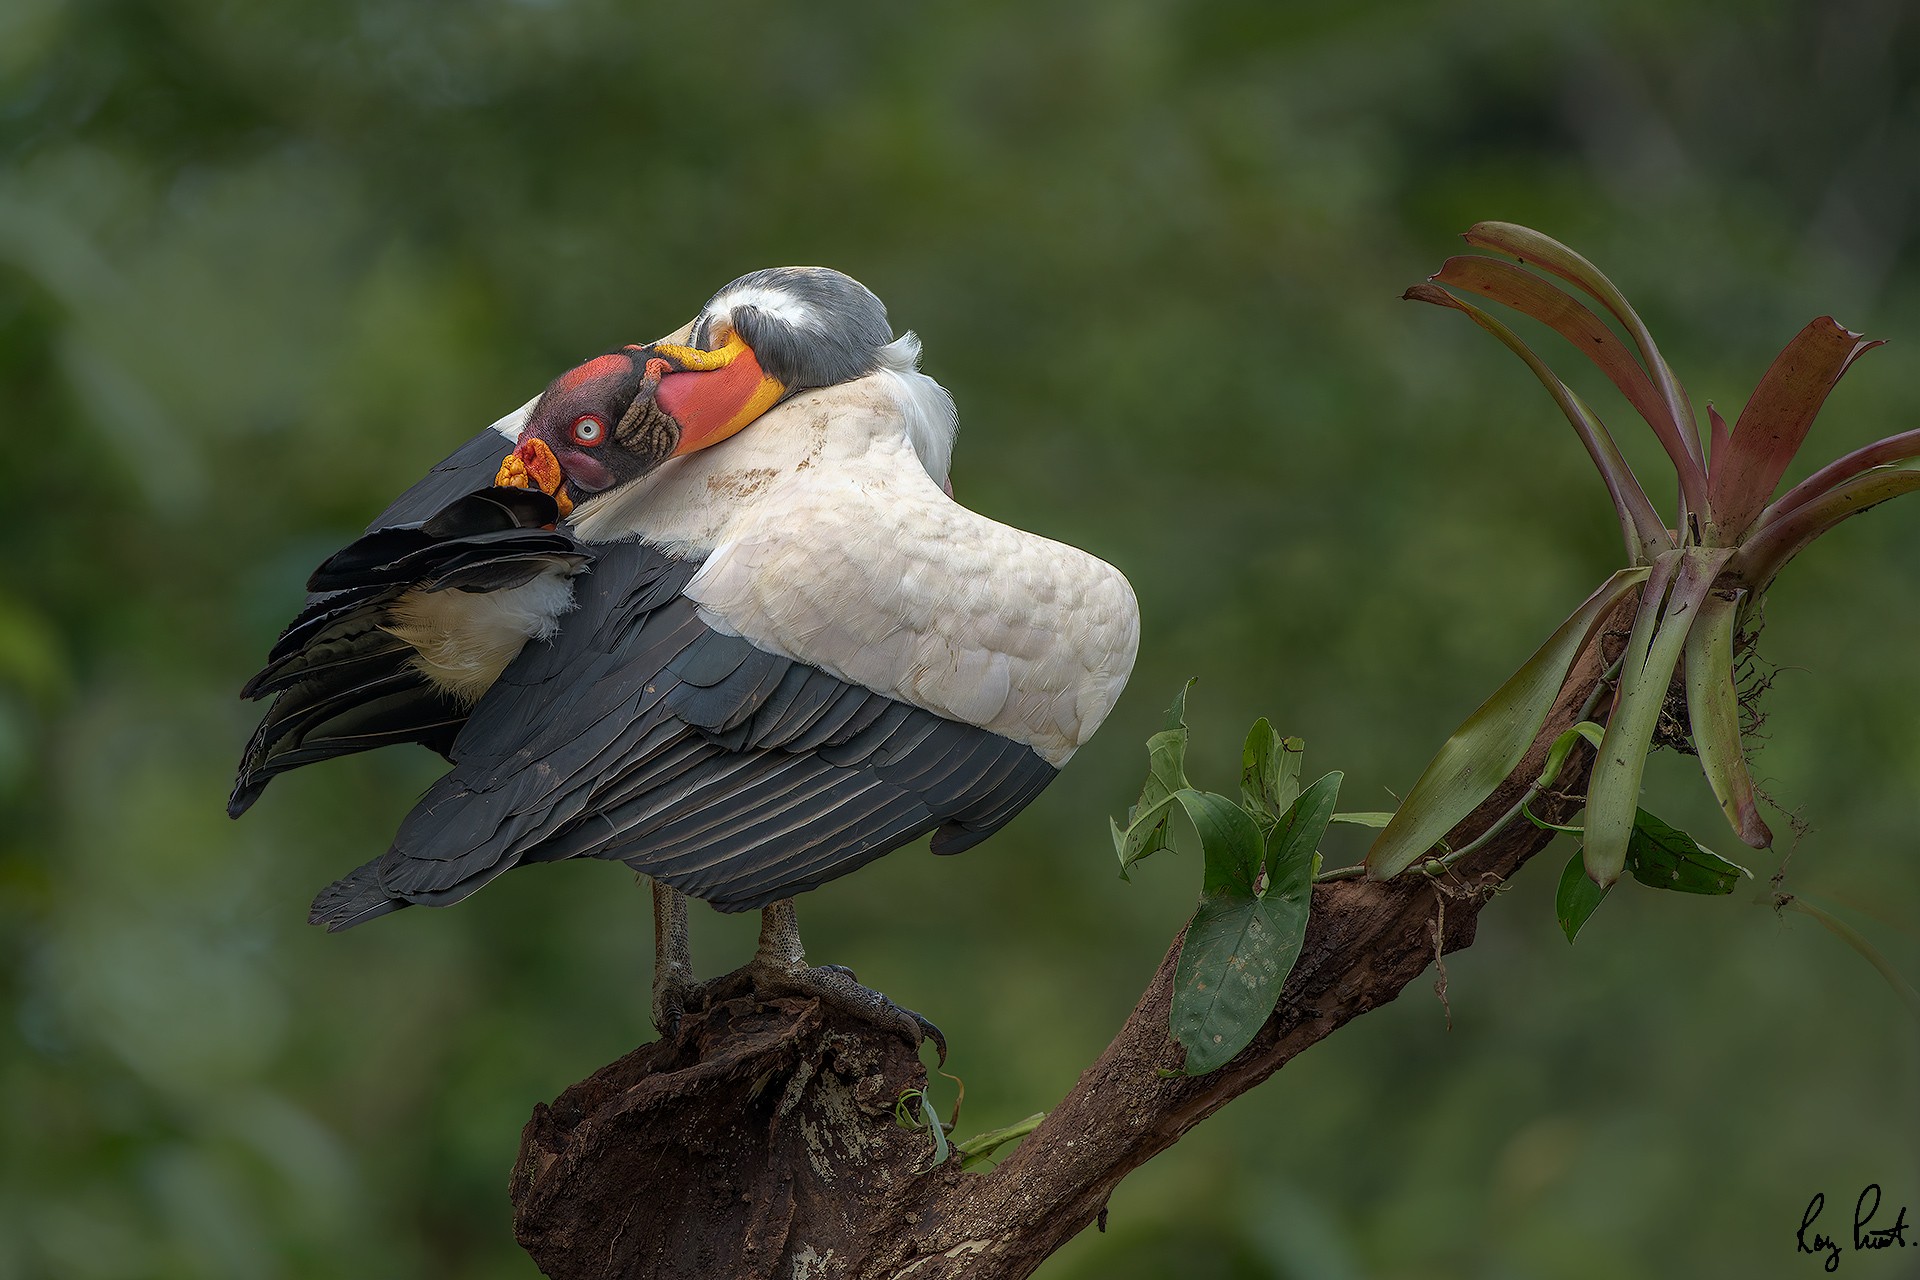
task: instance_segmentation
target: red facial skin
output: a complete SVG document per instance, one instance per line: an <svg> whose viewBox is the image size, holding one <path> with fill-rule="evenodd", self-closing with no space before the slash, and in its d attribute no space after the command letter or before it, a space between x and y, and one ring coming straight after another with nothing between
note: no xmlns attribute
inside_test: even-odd
<svg viewBox="0 0 1920 1280"><path fill-rule="evenodd" d="M520 436L516 454L544 488L549 480L536 472L531 457L535 440L544 445L559 465L561 476L552 479L556 488L563 479L577 501L607 489L626 477L620 450L606 451L614 426L639 394L650 394L645 385L659 376L652 366L666 367L662 361L648 358L646 348L632 347L588 360L558 376L541 397Z"/></svg>
<svg viewBox="0 0 1920 1280"><path fill-rule="evenodd" d="M570 500L578 502L634 477L663 460L660 456L642 457L626 447L605 448L624 415L645 397L678 428L669 457L679 457L727 438L776 403L784 388L766 375L750 350L742 347L721 367L687 371L657 354L654 347L630 346L582 363L557 377L538 401L519 437L516 453L528 477L551 494L565 484Z"/></svg>

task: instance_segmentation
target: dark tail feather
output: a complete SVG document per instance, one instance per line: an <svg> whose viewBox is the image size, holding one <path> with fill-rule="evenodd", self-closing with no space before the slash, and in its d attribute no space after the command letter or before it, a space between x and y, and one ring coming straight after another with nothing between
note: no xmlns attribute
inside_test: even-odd
<svg viewBox="0 0 1920 1280"><path fill-rule="evenodd" d="M445 755L467 718L467 708L439 692L413 665L414 650L387 630L391 608L411 591L461 591L479 594L516 587L557 568L578 572L592 557L572 536L541 527L557 519L552 499L534 490L486 489L451 502L425 522L375 529L325 561L309 580L309 601L272 649L267 665L242 689L243 698L275 698L244 752L227 811L240 817L276 774L311 762L400 742L417 742ZM500 441L480 439L474 459L497 455Z"/></svg>
<svg viewBox="0 0 1920 1280"><path fill-rule="evenodd" d="M334 674L346 673L347 683L316 678L279 693L245 750L228 808L230 816L238 818L257 799L273 776L305 764L399 742L418 742L446 755L467 714L405 663L410 648L375 655L388 669L367 671L340 664L331 669Z"/></svg>
<svg viewBox="0 0 1920 1280"><path fill-rule="evenodd" d="M339 932L411 905L408 901L390 896L379 884L377 869L379 859L364 865L320 892L312 902L308 923L323 926L330 932Z"/></svg>

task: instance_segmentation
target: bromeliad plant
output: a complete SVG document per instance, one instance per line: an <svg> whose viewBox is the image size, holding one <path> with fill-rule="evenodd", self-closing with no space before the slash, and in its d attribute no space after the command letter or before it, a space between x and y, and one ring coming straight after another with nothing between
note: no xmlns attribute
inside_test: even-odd
<svg viewBox="0 0 1920 1280"><path fill-rule="evenodd" d="M1411 868L1441 875L1516 820L1550 827L1529 808L1583 743L1595 751L1581 827L1560 827L1583 840L1558 884L1555 912L1570 941L1624 871L1655 888L1702 894L1729 894L1746 871L1637 806L1644 768L1670 698L1720 807L1738 838L1759 849L1771 844L1742 744L1736 646L1752 643L1766 591L1789 560L1843 520L1920 485L1920 429L1892 436L1845 455L1773 498L1829 393L1854 360L1877 345L1824 316L1811 322L1779 353L1731 428L1710 404L1704 442L1691 403L1632 305L1592 263L1553 239L1517 225L1487 221L1466 232L1468 244L1518 258L1458 255L1404 297L1461 311L1517 354L1553 396L1600 474L1618 519L1628 562L1588 597L1523 666L1450 736L1394 814L1333 813L1341 776L1333 772L1303 791L1298 780L1301 744L1259 721L1246 742L1240 802L1198 790L1185 778L1185 689L1174 702L1165 728L1149 740L1149 774L1138 802L1111 831L1124 878L1132 864L1168 846L1173 814L1182 810L1198 835L1205 861L1203 890L1177 962L1170 1018L1190 1075L1215 1070L1244 1048L1267 1018L1300 951L1314 882L1360 876L1385 880ZM1546 324L1593 361L1652 430L1678 475L1678 509L1671 525L1661 518L1598 416L1507 326L1461 294L1498 302ZM1466 846L1446 849L1444 838L1515 772L1544 726L1572 665L1610 615L1637 589L1640 600L1623 651L1609 674L1614 701L1604 726L1589 720L1608 688L1605 680L1515 806ZM1363 864L1322 872L1317 843L1334 820L1382 827ZM1849 937L1917 1008L1920 1000L1861 939ZM1596 304L1626 331L1624 339L1580 295Z"/></svg>
<svg viewBox="0 0 1920 1280"><path fill-rule="evenodd" d="M1612 709L1598 741L1586 799L1580 863L1591 886L1582 889L1571 864L1559 898L1564 925L1571 910L1582 920L1625 869L1702 893L1731 890L1731 867L1637 808L1643 770L1677 671L1681 671L1689 738L1719 805L1738 838L1757 849L1771 844L1742 745L1734 647L1758 627L1758 607L1781 568L1822 534L1881 501L1920 488L1920 430L1894 435L1840 457L1775 499L1774 494L1832 388L1856 359L1877 345L1824 316L1809 323L1775 358L1731 428L1710 404L1704 443L1691 403L1636 312L1612 282L1585 258L1544 234L1511 224L1486 221L1465 233L1468 244L1516 258L1458 255L1404 297L1461 311L1517 354L1552 395L1588 452L1613 502L1629 560L1440 748L1365 859L1369 877L1384 880L1421 861L1516 768L1544 724L1572 662L1617 603L1638 586L1640 601L1618 668ZM1671 525L1661 518L1596 414L1506 325L1461 295L1502 303L1549 326L1594 362L1653 431L1678 475L1678 509ZM1625 330L1627 342L1588 303L1596 304Z"/></svg>

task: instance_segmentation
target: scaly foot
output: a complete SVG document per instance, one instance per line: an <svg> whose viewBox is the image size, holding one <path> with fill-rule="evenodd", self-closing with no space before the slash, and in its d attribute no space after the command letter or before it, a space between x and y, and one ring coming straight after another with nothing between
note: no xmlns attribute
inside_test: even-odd
<svg viewBox="0 0 1920 1280"><path fill-rule="evenodd" d="M943 1065L948 1051L944 1035L929 1019L856 982L853 971L841 965L807 966L799 939L796 914L791 900L784 900L764 909L759 948L753 961L741 969L701 985L697 995L685 992L687 1003L711 1004L749 991L762 998L793 996L815 999L857 1019L896 1032L917 1049L925 1040L933 1042Z"/></svg>
<svg viewBox="0 0 1920 1280"><path fill-rule="evenodd" d="M676 1034L681 1019L699 988L693 977L685 895L658 881L652 881L655 931L655 961L652 990L652 1022L663 1038Z"/></svg>

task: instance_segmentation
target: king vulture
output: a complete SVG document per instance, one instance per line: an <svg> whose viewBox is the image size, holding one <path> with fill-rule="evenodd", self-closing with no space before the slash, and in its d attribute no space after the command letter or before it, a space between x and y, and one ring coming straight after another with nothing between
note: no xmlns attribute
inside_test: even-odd
<svg viewBox="0 0 1920 1280"><path fill-rule="evenodd" d="M243 695L273 700L244 754L229 810L238 817L284 769L389 743L420 742L452 764L401 823L389 849L318 893L309 919L336 932L411 905L448 906L520 865L586 856L621 861L653 881L657 921L654 1020L668 1030L693 996L684 894L726 911L763 909L760 951L741 974L755 992L815 995L920 1039L931 1024L855 983L846 969L805 965L791 899L931 832L934 854L960 853L1006 824L1053 779L1112 709L1134 663L1139 614L1126 578L1090 554L979 516L952 500L947 470L957 422L950 395L918 368L918 339L893 335L880 300L852 278L825 268L758 270L729 284L669 340L615 350L578 365L439 464L311 576L308 601Z"/></svg>

